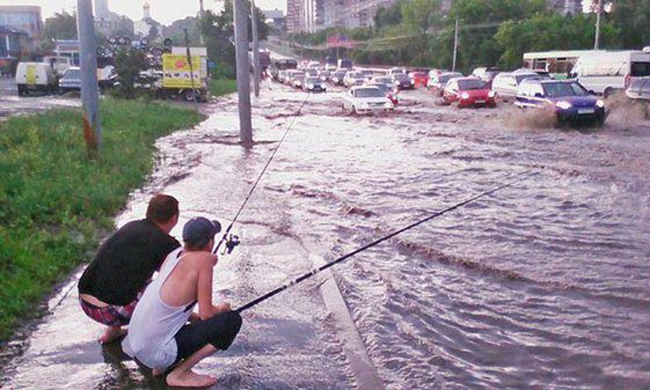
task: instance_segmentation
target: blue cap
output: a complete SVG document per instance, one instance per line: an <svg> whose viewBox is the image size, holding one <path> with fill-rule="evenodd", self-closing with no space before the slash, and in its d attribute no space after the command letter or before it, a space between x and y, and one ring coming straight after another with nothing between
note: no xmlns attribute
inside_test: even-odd
<svg viewBox="0 0 650 390"><path fill-rule="evenodd" d="M187 244L193 247L201 247L207 244L215 235L221 231L221 224L217 221L211 221L203 217L196 217L191 219L184 225L182 235L183 241Z"/></svg>

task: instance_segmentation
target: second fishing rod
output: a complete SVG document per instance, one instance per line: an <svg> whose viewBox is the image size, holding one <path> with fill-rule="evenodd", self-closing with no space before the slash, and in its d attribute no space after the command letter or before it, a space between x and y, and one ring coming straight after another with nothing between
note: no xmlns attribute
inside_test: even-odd
<svg viewBox="0 0 650 390"><path fill-rule="evenodd" d="M298 111L292 116L292 119L276 147L252 186L244 200L240 206L234 217L227 227L222 237L215 247L212 253L218 253L221 245L225 243L226 247L225 249L226 253L231 253L237 245L241 243L238 236L230 233L235 223L251 197L264 174L273 160L279 149L285 140L287 135L294 125L296 119L300 114L305 105L309 99L309 95L307 95L299 107Z"/></svg>

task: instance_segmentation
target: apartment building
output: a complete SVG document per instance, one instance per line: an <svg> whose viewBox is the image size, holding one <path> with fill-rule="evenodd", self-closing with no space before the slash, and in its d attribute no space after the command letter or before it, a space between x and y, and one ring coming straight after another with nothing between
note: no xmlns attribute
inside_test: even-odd
<svg viewBox="0 0 650 390"><path fill-rule="evenodd" d="M0 6L0 26L3 26L24 31L28 36L31 39L37 40L42 38L43 28L43 24L41 14L41 8L37 6Z"/></svg>

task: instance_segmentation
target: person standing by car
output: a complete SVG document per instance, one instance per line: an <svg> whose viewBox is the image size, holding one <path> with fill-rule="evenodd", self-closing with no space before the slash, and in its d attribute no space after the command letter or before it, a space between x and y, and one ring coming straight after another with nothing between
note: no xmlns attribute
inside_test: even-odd
<svg viewBox="0 0 650 390"><path fill-rule="evenodd" d="M110 236L100 247L94 258L84 272L78 284L79 299L82 310L92 319L108 327L100 339L100 343L108 343L122 336L125 332L122 327L127 325L144 289L150 281L154 272L159 269L167 255L180 246L180 243L168 234L178 222L179 212L178 201L172 196L160 194L153 197L149 202L145 219L129 222Z"/></svg>

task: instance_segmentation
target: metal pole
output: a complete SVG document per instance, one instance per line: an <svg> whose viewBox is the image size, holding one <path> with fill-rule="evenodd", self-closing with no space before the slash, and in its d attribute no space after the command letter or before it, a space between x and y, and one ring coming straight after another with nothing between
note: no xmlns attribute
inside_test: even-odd
<svg viewBox="0 0 650 390"><path fill-rule="evenodd" d="M594 46L594 50L599 50L600 30L601 19L602 5L602 0L597 0L597 9L596 13L597 15L596 20L595 33Z"/></svg>
<svg viewBox="0 0 650 390"><path fill-rule="evenodd" d="M255 0L250 0L251 8L251 21L252 25L253 47L253 55L254 77L254 93L256 97L259 96L259 87L261 76L260 62L259 53L259 47L257 25L257 21L255 11Z"/></svg>
<svg viewBox="0 0 650 390"><path fill-rule="evenodd" d="M454 40L453 55L453 59L452 72L456 72L457 56L458 40L459 24L459 20L458 16L456 16L455 27Z"/></svg>
<svg viewBox="0 0 650 390"><path fill-rule="evenodd" d="M204 11L205 13L204 6L204 2L203 0L199 0L200 9L199 14L199 42L202 46L204 44L204 40L202 28L201 24L202 24L204 17Z"/></svg>
<svg viewBox="0 0 650 390"><path fill-rule="evenodd" d="M186 48L186 55L190 70L190 78L191 82L192 98L195 110L198 112L197 97L197 89L195 84L193 63L190 48L190 44L188 32L188 28L183 28L184 35ZM200 63L199 66L200 68Z"/></svg>
<svg viewBox="0 0 650 390"><path fill-rule="evenodd" d="M245 0L233 0L234 12L235 45L236 53L236 70L238 93L239 103L240 137L241 142L246 146L250 146L253 140L252 135L250 92L250 87L248 49L248 13L245 6Z"/></svg>
<svg viewBox="0 0 650 390"><path fill-rule="evenodd" d="M81 92L83 121L83 132L85 141L89 152L95 153L100 149L102 141L101 130L98 106L98 92L96 46L96 39L91 0L77 0L77 26L80 45Z"/></svg>

